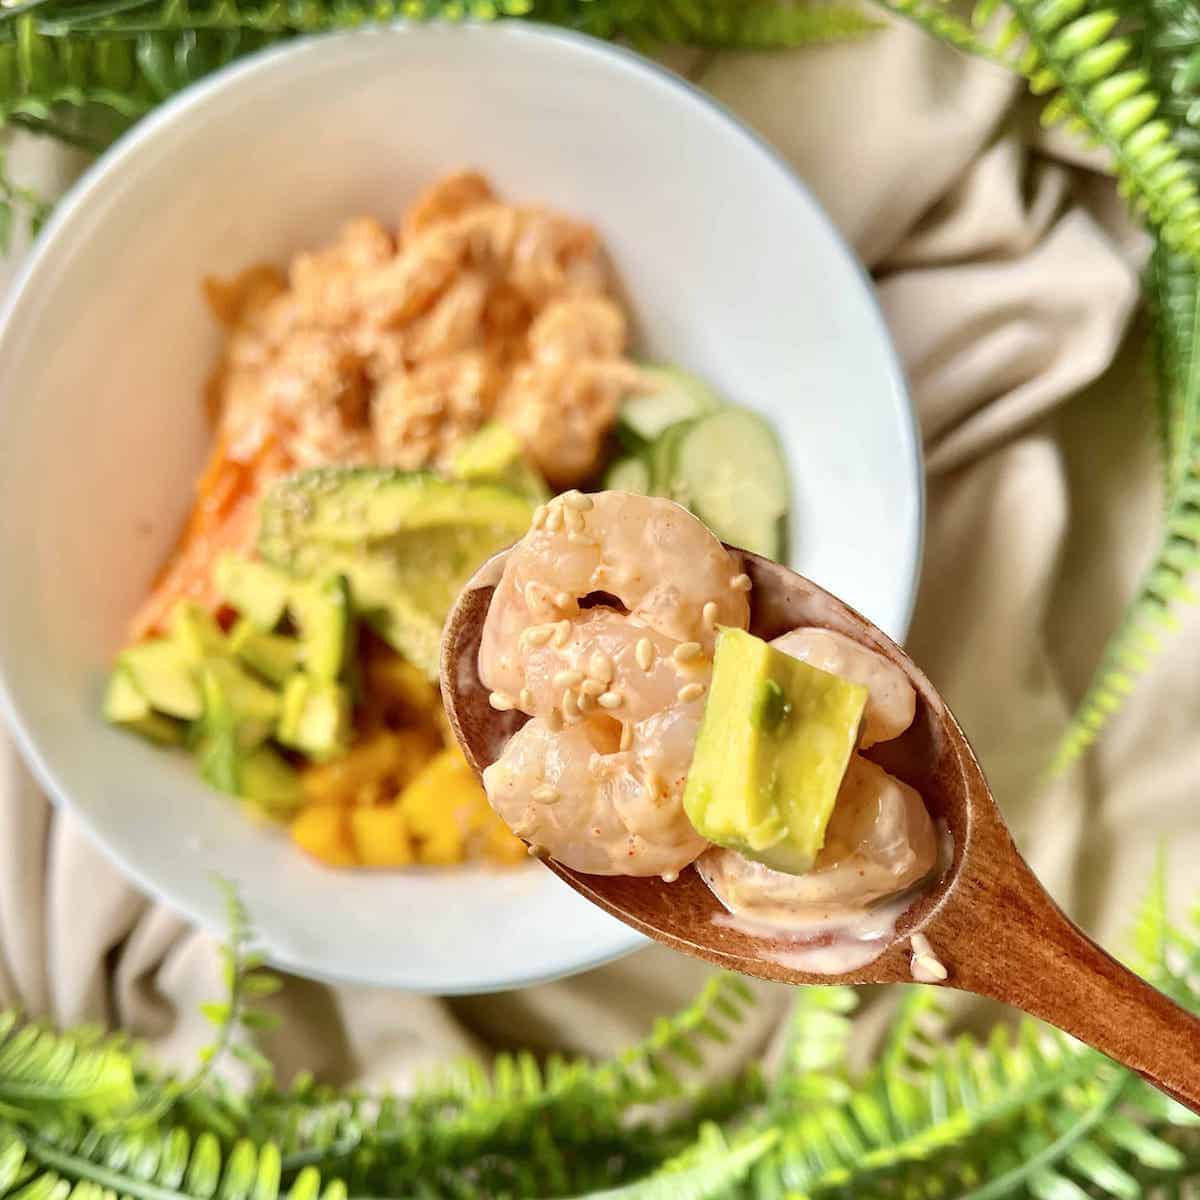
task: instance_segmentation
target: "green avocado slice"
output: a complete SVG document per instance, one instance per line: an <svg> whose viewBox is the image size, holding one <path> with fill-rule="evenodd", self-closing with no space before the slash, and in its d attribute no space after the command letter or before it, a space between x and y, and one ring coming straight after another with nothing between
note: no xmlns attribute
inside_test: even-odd
<svg viewBox="0 0 1200 1200"><path fill-rule="evenodd" d="M824 842L825 830L857 740L868 689L802 663L744 631L724 627L718 634L712 680L684 794L684 809L698 832L713 842L780 871L799 875L809 870Z"/></svg>

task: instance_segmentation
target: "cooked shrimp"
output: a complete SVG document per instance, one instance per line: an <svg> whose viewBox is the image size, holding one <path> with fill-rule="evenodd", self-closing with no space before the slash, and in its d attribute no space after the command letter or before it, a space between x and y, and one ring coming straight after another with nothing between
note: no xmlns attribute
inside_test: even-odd
<svg viewBox="0 0 1200 1200"><path fill-rule="evenodd" d="M775 639L771 645L818 669L862 685L869 689L859 744L864 748L897 737L911 725L915 714L915 690L904 671L881 655L834 631L815 627L796 629Z"/></svg>
<svg viewBox="0 0 1200 1200"><path fill-rule="evenodd" d="M491 803L517 833L567 865L589 873L674 876L706 846L683 812L682 796L711 670L717 624L746 628L749 612L747 593L733 585L740 564L699 521L671 501L613 493L568 493L538 511L533 528L510 554L485 622L479 661L480 676L499 708L519 708L533 716L483 776ZM610 603L580 610L580 601L599 593Z"/></svg>
<svg viewBox="0 0 1200 1200"><path fill-rule="evenodd" d="M488 797L497 813L516 834L570 867L592 874L673 875L695 859L707 844L689 823L681 804L682 785L661 783L652 788L646 785L647 757L642 750L621 751L603 738L604 727L588 722L555 731L544 719L534 717L512 738L500 760L486 769L483 778Z"/></svg>
<svg viewBox="0 0 1200 1200"><path fill-rule="evenodd" d="M929 873L937 860L937 840L933 825L919 793L868 760L854 754L842 784L827 830L824 845L811 872L799 876L777 872L725 849L709 849L697 866L710 888L732 912L777 924L794 924L799 920L858 914L871 903L912 886Z"/></svg>
<svg viewBox="0 0 1200 1200"><path fill-rule="evenodd" d="M493 690L510 691L523 674L522 637L530 627L577 617L580 601L598 592L615 599L635 623L679 643L698 642L704 654L711 658L718 624L746 629L749 616L748 594L732 586L741 566L706 527L682 507L665 499L604 492L589 496L568 492L535 514L534 526L510 553L486 619L480 653L481 679Z"/></svg>

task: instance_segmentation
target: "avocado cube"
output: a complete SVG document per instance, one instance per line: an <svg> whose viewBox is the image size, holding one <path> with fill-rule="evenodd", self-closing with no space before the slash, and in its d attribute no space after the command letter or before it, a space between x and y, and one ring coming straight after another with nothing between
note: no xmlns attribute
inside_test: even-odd
<svg viewBox="0 0 1200 1200"><path fill-rule="evenodd" d="M825 830L857 740L868 689L802 663L744 631L723 627L717 638L712 681L684 794L684 809L697 831L710 840L779 871L800 875L810 869L824 842Z"/></svg>
<svg viewBox="0 0 1200 1200"><path fill-rule="evenodd" d="M271 817L281 819L292 815L302 803L303 795L300 774L277 752L266 746L261 746L243 759L240 769L240 795Z"/></svg>
<svg viewBox="0 0 1200 1200"><path fill-rule="evenodd" d="M193 720L200 717L205 709L194 663L174 640L158 638L143 642L126 649L118 658L117 669L126 673L133 685L155 711L185 720Z"/></svg>
<svg viewBox="0 0 1200 1200"><path fill-rule="evenodd" d="M213 669L214 662L209 662L201 672L201 685L205 711L192 733L201 777L216 789L234 795L240 793L240 768L242 756L238 742L237 720L220 671Z"/></svg>
<svg viewBox="0 0 1200 1200"><path fill-rule="evenodd" d="M207 609L193 601L184 600L177 603L172 611L170 626L172 640L186 657L194 662L211 655L219 655L227 652L226 639L213 614Z"/></svg>
<svg viewBox="0 0 1200 1200"><path fill-rule="evenodd" d="M106 719L115 724L126 725L150 715L152 706L137 687L129 670L123 666L118 666L110 675L105 692L102 711Z"/></svg>
<svg viewBox="0 0 1200 1200"><path fill-rule="evenodd" d="M348 691L343 685L319 681L306 672L298 672L289 679L284 687L282 709L276 734L280 743L318 761L336 757L348 748L351 732L351 708Z"/></svg>
<svg viewBox="0 0 1200 1200"><path fill-rule="evenodd" d="M318 681L333 682L340 678L348 660L352 633L350 587L345 575L335 574L316 584L296 584L288 603L299 630L305 670Z"/></svg>
<svg viewBox="0 0 1200 1200"><path fill-rule="evenodd" d="M449 467L450 473L456 478L466 482L495 483L507 486L536 503L543 503L551 495L544 481L525 459L522 443L509 427L499 422L488 422L461 443L453 455Z"/></svg>
<svg viewBox="0 0 1200 1200"><path fill-rule="evenodd" d="M230 646L236 656L245 664L260 675L275 684L281 684L294 672L300 668L302 657L302 646L296 638L262 631L247 619L240 619L230 633Z"/></svg>
<svg viewBox="0 0 1200 1200"><path fill-rule="evenodd" d="M283 617L293 583L283 572L267 564L231 554L224 554L217 560L214 570L214 579L218 589L229 604L261 630L271 632Z"/></svg>

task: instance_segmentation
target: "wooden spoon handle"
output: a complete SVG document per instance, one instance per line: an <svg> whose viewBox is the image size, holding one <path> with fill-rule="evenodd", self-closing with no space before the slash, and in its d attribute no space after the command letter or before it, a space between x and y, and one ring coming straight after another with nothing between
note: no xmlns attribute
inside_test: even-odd
<svg viewBox="0 0 1200 1200"><path fill-rule="evenodd" d="M949 985L1007 1003L1059 1027L1129 1068L1194 1111L1200 1112L1200 1021L1115 960L1071 922L1047 894L998 821L977 832L987 844L988 854L972 854L974 868L963 872L954 887L954 903L944 905L923 929L950 972Z"/></svg>

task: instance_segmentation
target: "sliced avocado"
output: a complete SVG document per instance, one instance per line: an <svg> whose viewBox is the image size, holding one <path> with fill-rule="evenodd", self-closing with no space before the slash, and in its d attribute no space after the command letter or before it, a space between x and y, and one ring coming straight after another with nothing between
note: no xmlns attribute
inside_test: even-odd
<svg viewBox="0 0 1200 1200"><path fill-rule="evenodd" d="M243 618L237 622L230 634L230 648L241 661L260 675L273 683L282 684L290 674L300 668L303 655L303 646L295 637L263 632L249 620Z"/></svg>
<svg viewBox="0 0 1200 1200"><path fill-rule="evenodd" d="M221 791L235 795L240 794L240 767L243 756L238 737L238 722L219 670L213 670L211 661L200 671L204 705L203 718L195 724L194 741L200 775L207 783Z"/></svg>
<svg viewBox="0 0 1200 1200"><path fill-rule="evenodd" d="M351 708L347 689L342 685L319 681L306 672L298 672L289 679L284 687L282 709L276 735L280 743L319 761L335 757L348 749L351 733Z"/></svg>
<svg viewBox="0 0 1200 1200"><path fill-rule="evenodd" d="M330 467L285 477L273 484L262 503L259 551L268 562L304 578L325 570L328 549L363 550L367 543L408 531L430 529L443 526L490 528L497 550L517 539L527 530L534 507L530 500L505 487L448 480L428 473L379 468L344 468Z"/></svg>
<svg viewBox="0 0 1200 1200"><path fill-rule="evenodd" d="M350 585L345 574L337 572L318 583L294 583L289 601L289 608L299 629L304 669L316 679L328 682L336 681L342 674L349 656L352 630Z"/></svg>
<svg viewBox="0 0 1200 1200"><path fill-rule="evenodd" d="M102 709L105 718L115 724L129 724L149 716L151 712L151 705L137 686L129 670L123 666L118 666L110 675L105 692Z"/></svg>
<svg viewBox="0 0 1200 1200"><path fill-rule="evenodd" d="M179 746L185 744L186 728L184 723L151 711L147 716L123 724L122 726L153 742L168 746Z"/></svg>
<svg viewBox="0 0 1200 1200"><path fill-rule="evenodd" d="M509 487L538 504L550 498L550 492L545 482L524 456L522 444L510 428L499 422L488 422L459 446L450 463L450 472L455 478L465 482L494 483Z"/></svg>
<svg viewBox="0 0 1200 1200"><path fill-rule="evenodd" d="M175 640L158 638L137 644L123 651L118 659L117 669L126 673L134 686L157 712L185 720L194 720L202 715L204 704L196 674L195 664Z"/></svg>
<svg viewBox="0 0 1200 1200"><path fill-rule="evenodd" d="M196 662L208 656L226 654L228 649L225 637L213 614L207 609L193 601L181 600L173 608L170 620L170 637L188 659Z"/></svg>
<svg viewBox="0 0 1200 1200"><path fill-rule="evenodd" d="M699 834L775 870L796 874L809 870L824 842L825 830L857 739L868 689L800 662L744 631L725 628L718 633L711 685L684 794L684 809Z"/></svg>
<svg viewBox="0 0 1200 1200"><path fill-rule="evenodd" d="M240 762L240 794L272 817L280 819L290 816L302 803L303 794L301 776L280 754L264 745L249 754Z"/></svg>
<svg viewBox="0 0 1200 1200"><path fill-rule="evenodd" d="M206 683L210 677L215 681L228 705L234 721L257 720L272 722L278 719L281 709L281 697L279 692L261 682L232 659L213 658L205 661L203 671Z"/></svg>
<svg viewBox="0 0 1200 1200"><path fill-rule="evenodd" d="M341 573L348 581L356 613L400 653L436 679L443 622L463 584L485 559L523 535L531 520L534 504L508 489L445 480L419 473L381 470L330 468L279 481L264 500L260 551L273 562L307 580Z"/></svg>
<svg viewBox="0 0 1200 1200"><path fill-rule="evenodd" d="M103 703L103 713L106 719L113 723L158 743L176 745L184 741L184 726L179 722L153 711L149 702L138 689L129 671L120 665L110 674Z"/></svg>
<svg viewBox="0 0 1200 1200"><path fill-rule="evenodd" d="M218 589L229 604L261 630L269 632L277 626L284 613L291 587L291 580L282 572L268 564L231 554L224 554L217 560L214 571L214 579Z"/></svg>

